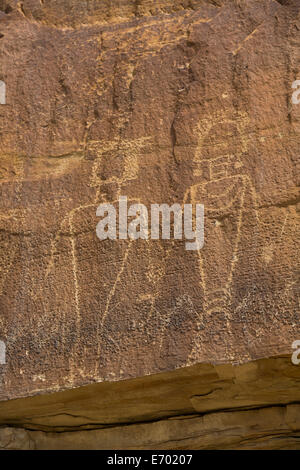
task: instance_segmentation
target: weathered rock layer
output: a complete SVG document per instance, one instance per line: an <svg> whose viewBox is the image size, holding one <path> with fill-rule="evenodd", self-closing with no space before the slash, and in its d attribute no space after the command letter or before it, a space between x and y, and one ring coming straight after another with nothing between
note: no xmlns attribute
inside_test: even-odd
<svg viewBox="0 0 300 470"><path fill-rule="evenodd" d="M223 365L200 365L147 377L116 383L102 383L62 392L9 401L0 406L0 448L11 449L299 449L300 427L300 367L292 366L290 358L278 357L237 366Z"/></svg>

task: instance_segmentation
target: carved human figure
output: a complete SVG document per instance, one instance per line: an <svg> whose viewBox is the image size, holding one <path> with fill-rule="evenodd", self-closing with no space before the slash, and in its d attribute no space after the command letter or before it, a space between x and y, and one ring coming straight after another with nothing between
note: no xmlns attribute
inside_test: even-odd
<svg viewBox="0 0 300 470"><path fill-rule="evenodd" d="M219 325L219 338L215 338L216 343L221 343L223 335L232 334L232 314L233 288L235 272L239 269L239 277L243 281L247 276L251 277L252 264L254 260L255 246L257 242L256 235L258 224L255 191L245 168L243 161L247 156L249 138L247 134L248 119L246 114L240 112L235 114L218 113L200 121L197 127L199 138L193 161L193 171L195 182L186 192L184 202L193 204L200 203L205 205L205 244L203 249L196 252L199 266L199 283L204 297L203 312L205 321ZM196 340L190 358L194 357L199 346L199 340ZM247 272L241 272L246 266ZM215 331L218 336L218 325Z"/></svg>
<svg viewBox="0 0 300 470"><path fill-rule="evenodd" d="M88 153L93 162L89 186L94 189L94 201L77 207L67 214L55 239L52 246L53 257L49 264L48 275L54 270L54 254L68 252L68 264L67 269L74 292L74 312L73 319L68 315L68 329L73 332L71 340L76 351L76 366L82 363L82 368L92 370L91 363L94 367L93 374L104 368L108 360L113 361L121 355L111 353L112 345L126 343L119 337L126 336L128 352L130 348L128 332L137 325L141 326L142 321L155 314L154 303L155 299L154 286L159 277L159 265L156 270L152 266L152 251L149 240L140 245L136 240L124 239L99 241L96 235L96 227L99 221L95 213L100 204L109 203L115 206L117 214L120 196L127 196L128 206L140 202L135 184L139 173L139 163L141 156L152 143L147 137L133 140L120 140L89 142ZM60 255L56 268L56 276L59 276L57 269L62 269ZM89 273L89 283L85 282L87 273ZM156 257L159 264L159 252ZM159 251L159 245L155 252Z"/></svg>

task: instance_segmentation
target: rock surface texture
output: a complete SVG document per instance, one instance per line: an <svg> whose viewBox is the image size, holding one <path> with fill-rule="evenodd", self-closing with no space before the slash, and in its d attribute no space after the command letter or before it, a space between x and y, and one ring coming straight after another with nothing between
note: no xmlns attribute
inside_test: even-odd
<svg viewBox="0 0 300 470"><path fill-rule="evenodd" d="M5 348L5 364L0 365L0 448L130 448L300 448L300 366L291 365L292 343L300 338L299 285L299 164L300 104L292 104L293 82L300 79L300 1L250 0L93 0L87 1L71 0L0 0L0 80L6 84L6 104L0 104L0 339ZM205 204L205 247L198 251L186 251L184 240L98 240L96 208L102 203L117 204L120 195L145 205L182 203Z"/></svg>

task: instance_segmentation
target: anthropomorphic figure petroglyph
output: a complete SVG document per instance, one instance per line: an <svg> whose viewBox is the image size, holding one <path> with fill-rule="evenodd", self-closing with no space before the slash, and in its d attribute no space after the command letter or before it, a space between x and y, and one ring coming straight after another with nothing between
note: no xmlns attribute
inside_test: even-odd
<svg viewBox="0 0 300 470"><path fill-rule="evenodd" d="M103 203L111 203L118 211L119 197L127 195L128 205L141 202L135 186L139 171L139 161L152 143L148 137L134 140L91 141L88 145L89 158L93 161L91 175L87 185L94 190L93 200L73 209L65 216L60 229L52 242L52 255L48 266L47 277L61 267L55 265L56 253L67 250L69 259L66 270L74 291L74 321L69 323L69 327L74 330L73 340L75 350L78 343L88 341L86 347L77 352L77 362L81 356L83 361L90 355L97 374L101 360L104 356L104 352L112 357L109 347L115 343L120 333L119 329L134 328L136 324L141 328L142 323L155 314L154 302L156 297L154 287L160 277L160 254L156 256L157 265L152 264L152 251L148 240L142 247L130 240L111 240L99 241L96 237L96 227L99 220L96 216L97 207ZM84 296L82 292L82 277L87 270L91 270L90 285L84 284ZM133 286L126 287L131 282L136 286L131 294L135 297L127 298ZM136 317L132 311L139 312ZM157 241L157 251L160 247Z"/></svg>
<svg viewBox="0 0 300 470"><path fill-rule="evenodd" d="M198 126L199 136L199 144L193 161L194 175L200 182L195 184L186 192L185 201L193 204L200 203L204 204L207 222L206 231L206 243L205 250L198 252L199 262L203 269L201 281L205 292L205 306L207 313L214 311L222 310L228 303L233 272L243 245L243 228L246 221L246 211L256 211L254 189L244 167L242 158L247 151L247 119L244 113L239 113L235 116L214 116L210 119L201 121ZM205 255L205 267L202 263ZM228 250L224 254L224 247Z"/></svg>
<svg viewBox="0 0 300 470"><path fill-rule="evenodd" d="M197 130L199 137L198 144L193 160L195 182L186 193L184 202L193 204L200 203L205 205L205 247L197 252L199 267L199 284L204 295L203 311L206 319L221 325L220 338L216 339L220 342L222 333L230 334L232 326L231 322L232 288L233 278L242 257L249 256L246 265L250 276L255 254L256 233L258 229L258 217L255 191L245 168L243 160L247 154L249 138L247 134L248 119L245 113L240 112L231 114L223 111L203 119L198 123ZM195 346L191 354L191 359L199 345L196 340Z"/></svg>

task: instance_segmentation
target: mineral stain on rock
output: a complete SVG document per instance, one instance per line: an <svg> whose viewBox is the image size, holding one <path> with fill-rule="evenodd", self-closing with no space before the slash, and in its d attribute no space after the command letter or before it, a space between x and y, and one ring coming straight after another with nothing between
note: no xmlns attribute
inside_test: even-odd
<svg viewBox="0 0 300 470"><path fill-rule="evenodd" d="M300 105L292 103L293 83L300 78L300 1L250 0L218 0L83 2L76 0L30 0L18 1L0 2L0 78L6 85L6 103L0 110L0 336L6 347L6 365L0 367L0 424L6 427L0 437L0 447L39 448L70 447L75 440L67 432L69 425L79 432L79 425L97 427L77 439L84 447L103 448L111 442L120 442L120 448L135 447L122 425L115 431L98 429L103 415L91 412L104 387L109 395L114 387L143 388L149 378L153 392L173 403L173 412L148 408L146 395L141 395L141 404L122 419L107 414L105 424L128 424L128 434L144 430L152 435L139 446L181 446L189 432L199 438L185 441L187 448L213 448L212 431L220 419L224 432L219 448L245 447L247 435L253 436L255 448L299 447L299 367L291 364L292 343L300 339L299 284L299 159ZM96 235L96 210L100 203L116 204L120 196L127 196L129 204L198 203L205 205L205 246L198 252L187 252L181 240L100 241ZM50 406L57 394L82 394L82 387L97 387L69 424L73 408ZM186 391L184 408L178 403L183 397L175 391L177 380L183 385L194 384ZM46 419L39 422L29 404L37 399L38 415L45 406ZM49 437L48 429L61 430L66 438L59 444L56 436ZM256 423L262 423L261 434L251 434ZM27 416L21 414L18 399L29 410ZM229 430L234 424L240 437L236 440ZM166 435L165 441L153 441L155 435ZM199 437L205 429L210 437L202 441ZM280 429L280 439L274 438L274 429ZM10 426L18 427L16 440ZM267 397L263 389L273 390Z"/></svg>

